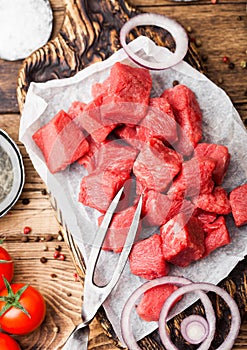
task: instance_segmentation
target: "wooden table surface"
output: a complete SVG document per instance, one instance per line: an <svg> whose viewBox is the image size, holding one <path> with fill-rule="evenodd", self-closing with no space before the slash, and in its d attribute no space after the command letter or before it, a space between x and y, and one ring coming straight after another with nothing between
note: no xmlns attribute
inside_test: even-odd
<svg viewBox="0 0 247 350"><path fill-rule="evenodd" d="M56 220L43 184L33 167L23 146L18 140L18 132L20 117L16 96L16 83L18 71L21 67L22 61L11 62L0 60L0 128L4 129L17 142L23 156L26 175L25 187L21 196L14 208L4 217L0 219L0 236L6 237L3 246L11 253L15 266L14 282L23 282L28 283L38 288L44 296L47 306L47 316L41 327L30 335L16 337L23 349L35 349L50 350L61 349L67 337L80 319L81 296L83 291L82 284L75 280L75 271L70 254L65 242L59 240L59 226ZM244 67L247 60L247 24L246 1L238 0L219 0L216 4L212 4L210 0L201 0L183 3L164 0L132 0L131 3L144 11L164 14L176 19L189 31L207 68L207 75L210 79L223 88L230 97L243 120L247 126L247 68ZM103 332L98 322L94 321L91 327L89 349L117 349ZM63 22L65 8L66 4L65 0L51 0L52 7L54 12L54 27L52 37L56 36ZM233 349L247 349L247 321L242 324L240 332ZM54 260L53 253L58 245L62 246L62 251L66 257L65 261ZM23 233L23 229L27 225L33 229L27 237ZM223 56L229 57L230 65L223 62ZM40 261L41 256L48 259L44 265ZM23 241L24 236L29 238L28 242Z"/></svg>

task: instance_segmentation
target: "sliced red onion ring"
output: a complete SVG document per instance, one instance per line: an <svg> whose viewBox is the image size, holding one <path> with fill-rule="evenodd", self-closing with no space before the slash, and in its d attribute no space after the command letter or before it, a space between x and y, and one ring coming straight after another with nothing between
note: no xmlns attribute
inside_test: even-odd
<svg viewBox="0 0 247 350"><path fill-rule="evenodd" d="M181 328L181 333L184 339L191 344L198 344L205 340L208 335L209 331L209 327L208 323L205 318L199 315L191 315L182 320L180 328Z"/></svg>
<svg viewBox="0 0 247 350"><path fill-rule="evenodd" d="M180 288L173 292L167 299L162 308L159 320L159 327L160 337L165 347L170 350L178 350L172 342L169 337L165 326L168 316L170 310L178 298L184 294L191 292L196 292L199 296L204 306L206 317L203 322L201 315L192 315L181 322L181 329L182 335L184 334L183 327L187 327L189 322L191 322L191 317L195 320L203 325L205 329L205 333L200 341L203 341L198 350L208 350L215 334L215 322L216 324L215 314L211 302L205 293L210 291L219 295L227 304L231 313L231 325L230 330L225 340L216 350L231 350L233 346L240 329L241 321L239 310L237 305L233 298L224 290L210 283L194 283L187 279L180 277L165 276L145 283L134 291L127 301L123 310L121 317L121 329L123 338L127 346L132 350L141 350L137 343L131 330L130 319L131 311L134 306L137 299L146 291L156 286L164 284L174 284L180 286ZM193 344L193 339L189 342ZM197 338L197 344L199 342Z"/></svg>
<svg viewBox="0 0 247 350"><path fill-rule="evenodd" d="M180 286L191 285L194 283L189 280L181 277L168 276L158 278L145 283L135 290L129 298L126 303L122 312L121 319L121 330L123 339L128 348L132 350L141 350L136 341L134 337L133 333L131 329L130 318L132 309L135 305L136 300L145 292L150 289L156 286L164 284L172 284ZM215 318L214 314L210 300L204 292L198 291L198 295L203 302L211 312L214 318L212 321L213 325L212 326L212 330L215 331ZM164 327L164 323L162 323L162 330ZM177 349L175 348L169 347L169 349Z"/></svg>
<svg viewBox="0 0 247 350"><path fill-rule="evenodd" d="M173 66L179 63L183 59L187 52L188 48L188 37L186 32L182 26L179 23L172 19L158 14L150 13L146 13L135 16L125 23L121 29L120 34L120 41L122 46L129 57L135 62L143 67L154 70L163 70ZM170 52L168 49L164 48L164 54L162 54L162 61L151 62L140 57L132 51L130 47L126 42L126 37L132 29L138 26L144 26L146 25L151 25L155 26L160 27L168 31L172 36L176 44L176 48L174 53Z"/></svg>
<svg viewBox="0 0 247 350"><path fill-rule="evenodd" d="M203 291L207 292L211 291L219 295L227 304L231 312L231 325L230 330L225 340L216 350L231 350L240 328L241 320L239 310L236 303L232 297L224 290L212 284L206 283L191 283L180 288L173 292L167 299L163 306L162 310L160 314L159 323L159 327L160 337L162 341L165 346L172 350L178 350L173 344L170 339L164 326L165 323L172 305L177 299L179 297L186 293L193 292ZM208 350L209 348L215 332L215 324L213 325L215 321L215 317L214 312L209 306L210 305L205 304L203 299L201 299L204 306L209 327L209 332L208 336L197 350Z"/></svg>

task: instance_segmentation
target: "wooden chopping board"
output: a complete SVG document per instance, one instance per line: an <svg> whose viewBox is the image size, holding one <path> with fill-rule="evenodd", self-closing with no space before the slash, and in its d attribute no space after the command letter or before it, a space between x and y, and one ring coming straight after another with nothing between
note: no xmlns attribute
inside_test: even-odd
<svg viewBox="0 0 247 350"><path fill-rule="evenodd" d="M139 13L134 7L129 5L128 1L118 0L68 0L64 24L57 37L25 60L18 77L17 95L20 111L22 110L29 85L32 81L43 82L52 79L58 79L72 76L82 69L95 62L104 60L120 48L119 37L119 30L125 21ZM243 318L247 306L246 301L246 261L244 260L237 265L228 278L221 282L220 286L227 290L237 302ZM218 329L212 349L216 349L228 333L230 324L230 316L226 307L221 300L212 296L212 300L216 310L218 320L217 329ZM72 235L68 231L56 205L55 199L51 197L51 202L61 225L68 244L73 254L75 267L82 278L85 272L85 266L81 255L73 240ZM178 348L187 349L193 349L193 346L185 346L179 331L180 320L186 314L190 314L196 310L202 310L200 302L168 323L172 340ZM160 45L173 49L174 43L170 35L164 31L152 28L144 28L132 32L131 39L141 34L147 35ZM140 341L140 347L147 349L163 349L157 332L154 333ZM192 43L190 43L186 59L195 69L205 72L202 63ZM117 346L121 347L102 307L97 315L103 327Z"/></svg>

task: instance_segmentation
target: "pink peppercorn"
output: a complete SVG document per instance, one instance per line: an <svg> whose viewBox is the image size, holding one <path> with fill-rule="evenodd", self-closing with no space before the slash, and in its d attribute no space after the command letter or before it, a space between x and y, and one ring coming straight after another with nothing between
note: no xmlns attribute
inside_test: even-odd
<svg viewBox="0 0 247 350"><path fill-rule="evenodd" d="M31 232L31 228L27 226L25 228L24 226L23 233L26 234L27 234Z"/></svg>

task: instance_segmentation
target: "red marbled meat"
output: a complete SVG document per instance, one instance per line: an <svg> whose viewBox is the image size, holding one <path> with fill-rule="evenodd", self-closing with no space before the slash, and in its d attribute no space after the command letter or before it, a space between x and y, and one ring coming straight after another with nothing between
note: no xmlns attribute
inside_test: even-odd
<svg viewBox="0 0 247 350"><path fill-rule="evenodd" d="M165 225L161 226L160 230L162 242L162 249L165 260L176 265L183 267L187 266L194 261L202 258L205 249L204 244L204 232L202 226L200 222L197 218L191 217L188 221L184 214L181 213L176 216L167 222Z"/></svg>
<svg viewBox="0 0 247 350"><path fill-rule="evenodd" d="M162 253L161 240L160 235L155 234L150 237L136 243L133 245L129 258L131 272L134 274L144 278L150 280L167 275L169 272L169 266L165 260Z"/></svg>
<svg viewBox="0 0 247 350"><path fill-rule="evenodd" d="M223 145L213 144L204 143L200 143L196 146L195 151L195 155L198 156L203 156L210 157L216 161L216 165L214 170L213 173L213 178L215 182L217 185L221 185L228 168L230 161L230 155L227 147Z"/></svg>
<svg viewBox="0 0 247 350"><path fill-rule="evenodd" d="M215 221L211 223L207 223L203 225L203 228L206 234L205 239L205 249L204 256L206 256L216 249L225 245L229 244L231 241L230 235L227 228L224 216L219 216Z"/></svg>
<svg viewBox="0 0 247 350"><path fill-rule="evenodd" d="M185 197L190 198L202 194L207 193L211 193L214 187L214 183L212 179L212 175L215 168L215 162L213 159L205 157L194 157L189 160L182 163L182 167L180 172L173 182L171 186L168 191L168 193L172 198L176 199Z"/></svg>
<svg viewBox="0 0 247 350"><path fill-rule="evenodd" d="M206 224L211 223L215 221L217 217L217 214L215 213L210 212L197 208L196 208L193 214L193 216L197 217L201 222L203 225Z"/></svg>
<svg viewBox="0 0 247 350"><path fill-rule="evenodd" d="M165 90L161 96L167 99L173 109L176 120L181 128L178 129L178 136L179 140L177 144L175 149L183 154L188 156L193 152L193 148L198 144L202 137L202 113L199 105L194 93L185 85L180 84L169 89Z"/></svg>
<svg viewBox="0 0 247 350"><path fill-rule="evenodd" d="M164 143L173 145L177 140L177 124L173 112L169 103L165 98L151 98L149 104L146 115L141 122L139 127L137 130L137 135L138 139L147 141L152 138L156 138L164 142Z"/></svg>
<svg viewBox="0 0 247 350"><path fill-rule="evenodd" d="M52 174L64 169L81 157L89 150L89 146L84 134L72 120L65 111L62 110L54 116L52 120L35 132L32 137L35 142L42 152L44 156L47 166Z"/></svg>
<svg viewBox="0 0 247 350"><path fill-rule="evenodd" d="M71 119L75 119L80 116L86 106L86 104L80 101L74 101L70 106L69 110L68 111L68 115L69 115Z"/></svg>
<svg viewBox="0 0 247 350"><path fill-rule="evenodd" d="M125 241L135 213L136 207L137 206L133 206L121 211L116 211L116 214L113 215L112 220L108 229L105 240L103 244L102 249L107 250L114 251L116 254L122 251ZM141 220L136 234L137 239L141 230ZM103 220L104 214L98 218L99 227Z"/></svg>
<svg viewBox="0 0 247 350"><path fill-rule="evenodd" d="M231 212L231 208L226 191L221 187L219 186L215 187L212 193L208 193L199 195L199 196L192 201L194 202L195 206L206 211L207 211L223 215L229 214Z"/></svg>
<svg viewBox="0 0 247 350"><path fill-rule="evenodd" d="M117 62L112 66L109 77L101 86L97 85L93 90L96 95L100 92L101 94L97 96L102 98L101 119L102 122L110 119L115 123L123 123L136 125L144 117L149 101L152 84L151 75L147 69L134 67Z"/></svg>
<svg viewBox="0 0 247 350"><path fill-rule="evenodd" d="M148 322L154 321L158 321L159 319L160 313L163 306L163 305L167 299L174 291L178 289L178 287L174 285L170 284L166 284L162 285L156 286L146 291L136 309L137 312L140 317L144 320ZM180 299L182 298L177 298Z"/></svg>
<svg viewBox="0 0 247 350"><path fill-rule="evenodd" d="M137 179L144 188L152 189L158 192L162 192L166 189L173 179L178 173L181 167L181 156L173 150L165 146L161 141L152 139L140 152L135 162L134 161L133 172Z"/></svg>
<svg viewBox="0 0 247 350"><path fill-rule="evenodd" d="M231 208L232 208L232 213L236 226L241 226L247 224L247 184L246 184L239 186L231 191L229 196Z"/></svg>
<svg viewBox="0 0 247 350"><path fill-rule="evenodd" d="M112 200L117 192L130 177L129 172L115 173L108 171L102 172L97 170L82 178L80 186L80 191L78 200L83 204L92 208L94 208L103 213L105 213L109 206Z"/></svg>

